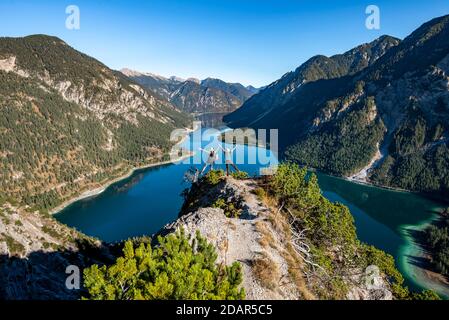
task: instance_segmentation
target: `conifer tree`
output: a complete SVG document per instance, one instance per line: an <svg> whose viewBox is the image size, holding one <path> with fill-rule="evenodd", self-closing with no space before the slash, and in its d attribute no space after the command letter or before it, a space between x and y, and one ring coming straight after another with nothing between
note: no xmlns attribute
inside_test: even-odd
<svg viewBox="0 0 449 320"><path fill-rule="evenodd" d="M217 255L213 246L197 233L193 240L186 237L183 230L178 233L158 238L159 245L153 247L149 244L140 243L137 247L130 241L126 242L123 251L123 256L118 258L112 266L102 266L94 265L84 271L84 285L88 292L86 299L103 300L143 300L184 299L189 300L244 299L245 295L244 290L239 287L242 281L241 265L236 262L230 266L216 266Z"/></svg>

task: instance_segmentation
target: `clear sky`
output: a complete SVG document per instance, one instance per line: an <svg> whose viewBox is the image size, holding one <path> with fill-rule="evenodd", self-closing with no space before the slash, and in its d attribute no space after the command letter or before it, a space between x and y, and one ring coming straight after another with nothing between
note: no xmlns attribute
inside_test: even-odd
<svg viewBox="0 0 449 320"><path fill-rule="evenodd" d="M268 84L295 68L315 54L330 55L343 52L359 44L370 41L383 34L404 38L423 23L435 17L449 13L449 0L373 0L369 1L351 0L155 0L122 0L0 0L0 36L21 36L33 34L46 34L58 36L75 48L100 60L113 69L127 67L141 71L157 73L165 76L176 75L184 78L193 77L199 78L214 77L228 81L259 86ZM373 3L380 8L381 30L368 30L365 26L365 8ZM66 15L65 10L68 5L77 5L81 12L81 30L69 30L65 28Z"/></svg>

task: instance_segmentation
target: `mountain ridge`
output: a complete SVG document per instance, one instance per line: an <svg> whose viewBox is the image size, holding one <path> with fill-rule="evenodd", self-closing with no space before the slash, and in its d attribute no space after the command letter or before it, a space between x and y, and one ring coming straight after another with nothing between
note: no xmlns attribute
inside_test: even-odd
<svg viewBox="0 0 449 320"><path fill-rule="evenodd" d="M449 112L448 76L449 46L446 40L449 36L449 16L443 16L427 22L402 41L388 47L380 46L382 55L363 68L347 69L338 77L331 76L339 73L338 68L323 74L316 71L317 80L299 83L289 73L250 99L237 111L224 118L232 127L279 128L281 148L285 158L340 176L358 176L362 171L366 173L361 180L385 186L428 193L449 194L449 150L447 141ZM314 57L296 70L311 70L310 65L326 58ZM292 93L282 94L283 88L293 88ZM380 38L378 44L391 38Z"/></svg>
<svg viewBox="0 0 449 320"><path fill-rule="evenodd" d="M210 77L203 80L190 78L184 79L172 76L168 78L150 73L145 73L124 68L121 71L124 75L137 82L146 88L160 95L172 103L179 109L185 112L197 114L208 113L228 113L233 111L240 107L247 99L257 92L257 88L251 87L247 88L239 83L228 83L222 80Z"/></svg>
<svg viewBox="0 0 449 320"><path fill-rule="evenodd" d="M265 87L260 93L255 95L244 104L240 110L226 118L231 125L240 126L240 122L244 122L244 126L248 125L247 118L254 109L262 108L265 112L269 112L268 107L272 109L280 107L293 97L295 93L303 84L326 79L333 79L362 70L364 64L372 63L378 59L388 49L398 44L400 40L389 36L383 36L369 43L360 45L344 53L331 56L317 55L309 59L294 71L286 73L278 80ZM375 58L373 62L371 54L363 60L359 60L372 50L374 50Z"/></svg>

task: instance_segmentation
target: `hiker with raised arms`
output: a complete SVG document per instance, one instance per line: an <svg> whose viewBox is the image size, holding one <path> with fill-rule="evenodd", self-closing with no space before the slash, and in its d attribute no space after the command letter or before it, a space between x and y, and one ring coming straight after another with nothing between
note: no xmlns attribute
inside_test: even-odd
<svg viewBox="0 0 449 320"><path fill-rule="evenodd" d="M230 173L229 166L232 166L236 172L240 172L236 165L234 164L233 159L233 152L236 150L237 146L236 146L232 149L228 147L224 148L220 146L218 147L223 151L225 155L225 159L226 169L227 176L229 176L229 171Z"/></svg>
<svg viewBox="0 0 449 320"><path fill-rule="evenodd" d="M214 148L212 146L209 151L201 148L199 150L204 151L202 152L208 153L208 158L204 166L201 171L201 173L202 175L205 171L208 165L210 165L210 170L211 172L214 168L214 165L217 160L218 160L218 156Z"/></svg>

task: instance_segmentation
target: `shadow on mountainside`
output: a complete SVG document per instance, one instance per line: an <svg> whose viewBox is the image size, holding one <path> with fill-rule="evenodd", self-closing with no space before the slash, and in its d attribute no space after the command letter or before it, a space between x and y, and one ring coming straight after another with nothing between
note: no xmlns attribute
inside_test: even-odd
<svg viewBox="0 0 449 320"><path fill-rule="evenodd" d="M114 258L111 252L111 248L103 244L96 248L86 241L81 240L76 242L78 249L77 251L65 250L50 252L38 251L30 253L27 257L23 258L0 255L0 300L74 300L79 299L84 292L82 288L79 290L69 290L66 286L66 279L71 274L66 274L66 268L71 265L79 266L81 282L83 269L95 263L99 264L110 263Z"/></svg>
<svg viewBox="0 0 449 320"><path fill-rule="evenodd" d="M449 277L444 276L437 270L432 262L432 251L427 243L427 236L425 231L419 230L407 229L406 231L407 235L413 239L414 244L420 248L421 252L420 254L415 253L414 255L408 255L406 256L408 263L427 272L435 273L441 276L441 279L444 279L444 283L445 282L449 281Z"/></svg>

